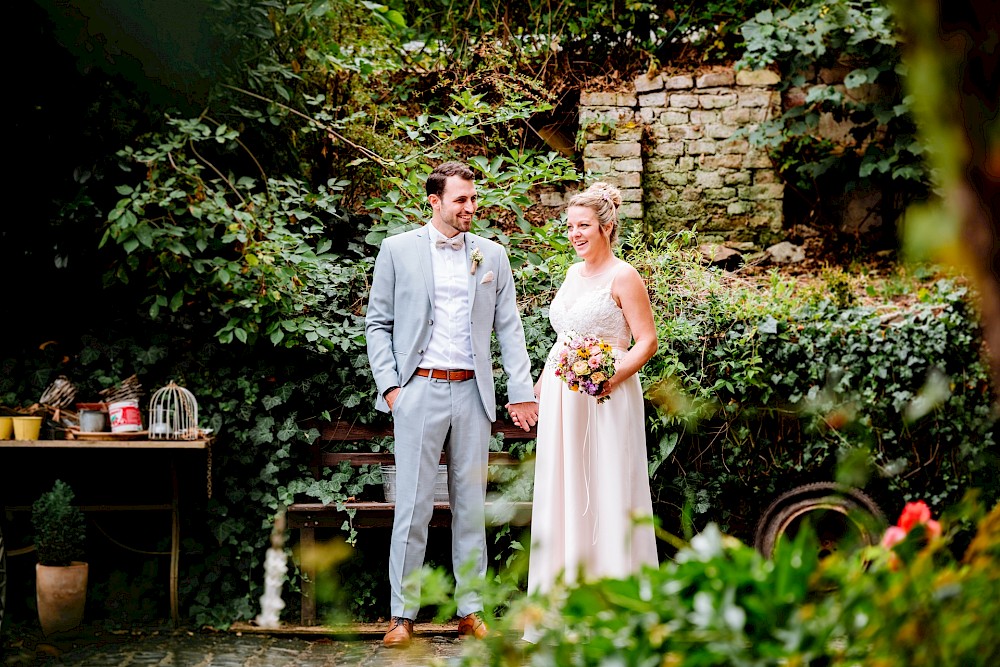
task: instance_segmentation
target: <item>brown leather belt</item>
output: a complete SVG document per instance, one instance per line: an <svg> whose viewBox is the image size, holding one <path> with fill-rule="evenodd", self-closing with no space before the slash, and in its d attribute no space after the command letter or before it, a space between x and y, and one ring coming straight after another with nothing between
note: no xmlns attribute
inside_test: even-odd
<svg viewBox="0 0 1000 667"><path fill-rule="evenodd" d="M423 377L429 377L433 379L449 381L464 381L474 378L474 370L452 370L428 369L418 368L414 374Z"/></svg>

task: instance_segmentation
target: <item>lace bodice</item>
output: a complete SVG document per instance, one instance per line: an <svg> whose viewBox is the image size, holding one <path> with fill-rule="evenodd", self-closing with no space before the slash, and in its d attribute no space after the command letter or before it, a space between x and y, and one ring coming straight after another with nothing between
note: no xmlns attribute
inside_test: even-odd
<svg viewBox="0 0 1000 667"><path fill-rule="evenodd" d="M569 332L582 335L593 335L603 339L617 349L627 350L631 342L631 332L622 311L611 294L612 283L619 270L627 264L619 261L602 273L588 278L580 275L581 263L571 266L567 273L566 279L551 303L549 317L554 330L562 340Z"/></svg>

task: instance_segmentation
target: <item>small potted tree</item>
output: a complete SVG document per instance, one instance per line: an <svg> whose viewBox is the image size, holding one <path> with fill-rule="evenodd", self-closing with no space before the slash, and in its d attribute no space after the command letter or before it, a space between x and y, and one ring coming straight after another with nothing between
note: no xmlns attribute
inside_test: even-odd
<svg viewBox="0 0 1000 667"><path fill-rule="evenodd" d="M71 629L82 623L85 604L88 578L88 564L82 561L84 551L85 531L84 517L80 509L73 505L74 495L71 487L57 479L52 490L42 494L32 506L32 522L38 562L36 566L36 595L40 625L46 635Z"/></svg>

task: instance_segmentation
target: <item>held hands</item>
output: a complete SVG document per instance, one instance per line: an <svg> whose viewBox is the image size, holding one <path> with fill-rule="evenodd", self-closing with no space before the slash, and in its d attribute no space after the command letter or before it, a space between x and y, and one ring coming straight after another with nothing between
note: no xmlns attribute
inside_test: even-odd
<svg viewBox="0 0 1000 667"><path fill-rule="evenodd" d="M511 415L514 425L528 432L537 423L538 413L538 406L536 402L508 403L506 406Z"/></svg>

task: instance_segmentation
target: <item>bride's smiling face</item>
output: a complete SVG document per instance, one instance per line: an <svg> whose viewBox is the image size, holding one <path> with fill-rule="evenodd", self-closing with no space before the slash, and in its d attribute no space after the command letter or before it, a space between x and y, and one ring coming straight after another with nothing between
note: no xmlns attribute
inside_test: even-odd
<svg viewBox="0 0 1000 667"><path fill-rule="evenodd" d="M609 250L610 244L607 237L602 230L596 212L585 206L572 206L567 209L567 236L578 256L584 259L593 258L600 255Z"/></svg>

